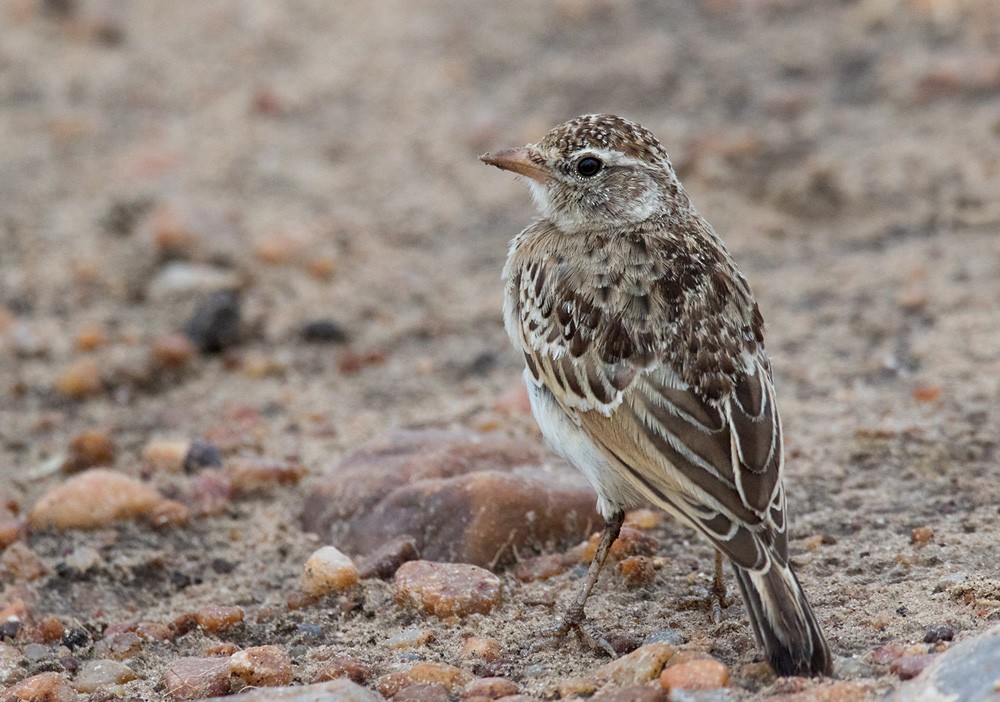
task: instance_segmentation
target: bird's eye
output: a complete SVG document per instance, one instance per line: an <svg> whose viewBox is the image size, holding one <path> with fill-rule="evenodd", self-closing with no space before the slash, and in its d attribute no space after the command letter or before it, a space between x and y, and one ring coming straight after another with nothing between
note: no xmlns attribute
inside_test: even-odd
<svg viewBox="0 0 1000 702"><path fill-rule="evenodd" d="M591 177L597 174L601 169L603 165L600 159L590 156L579 159L577 166L577 172L582 176L587 177Z"/></svg>

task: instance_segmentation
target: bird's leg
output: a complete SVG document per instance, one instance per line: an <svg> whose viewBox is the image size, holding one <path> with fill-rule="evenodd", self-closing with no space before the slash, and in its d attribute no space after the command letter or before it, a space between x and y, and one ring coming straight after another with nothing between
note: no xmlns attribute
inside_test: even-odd
<svg viewBox="0 0 1000 702"><path fill-rule="evenodd" d="M721 621L722 609L728 607L730 603L727 597L727 590L724 578L723 569L723 556L721 551L716 550L715 557L715 569L710 597L711 617L712 622L717 624Z"/></svg>
<svg viewBox="0 0 1000 702"><path fill-rule="evenodd" d="M589 567L585 583L573 603L563 615L558 625L544 632L546 636L558 642L572 629L576 629L591 646L603 650L613 657L618 656L612 647L600 633L592 631L587 624L584 609L587 600L598 579L601 570L608 556L612 545L619 535L624 519L624 511L618 510L612 514L606 525L594 557Z"/></svg>

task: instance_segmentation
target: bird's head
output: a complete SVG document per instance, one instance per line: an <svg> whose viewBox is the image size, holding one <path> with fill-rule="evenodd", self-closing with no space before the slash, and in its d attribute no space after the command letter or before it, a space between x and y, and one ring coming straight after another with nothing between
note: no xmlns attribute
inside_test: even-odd
<svg viewBox="0 0 1000 702"><path fill-rule="evenodd" d="M525 177L542 215L564 230L569 232L597 228L621 228L633 226L657 214L668 214L687 201L667 154L653 134L638 124L616 116L599 114L581 116L552 129L538 143L489 153L480 157L482 161Z"/></svg>

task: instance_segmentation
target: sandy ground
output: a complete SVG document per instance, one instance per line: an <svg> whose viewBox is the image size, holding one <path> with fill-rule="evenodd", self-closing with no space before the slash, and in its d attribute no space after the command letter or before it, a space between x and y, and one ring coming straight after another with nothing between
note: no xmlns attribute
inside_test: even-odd
<svg viewBox="0 0 1000 702"><path fill-rule="evenodd" d="M614 3L597 0L492 3L232 0L178 3L0 1L0 303L34 335L25 342L5 337L0 364L0 494L25 510L60 477L38 473L81 430L101 428L117 442L115 469L138 475L140 448L154 436L196 437L256 410L255 450L267 456L295 456L316 476L369 439L399 427L468 426L519 380L519 361L502 334L499 275L509 239L534 216L523 187L475 159L488 149L535 140L551 126L583 112L609 111L636 118L661 136L696 204L724 237L755 289L764 313L786 432L793 551L802 579L838 657L841 678L868 680L874 696L899 682L869 657L880 645L917 643L934 624L968 635L1000 618L998 437L1000 414L1000 12L990 0L788 0ZM205 603L239 604L249 611L285 602L314 543L297 526L309 479L182 528L158 531L137 524L91 533L33 534L27 542L51 573L32 582L36 611L91 628L137 618L166 620ZM305 681L320 654L346 652L385 670L408 655L380 648L379 641L413 623L438 630L422 657L455 663L464 632L492 635L510 652L502 672L536 695L594 666L600 657L573 641L558 652L520 653L553 610L529 603L576 586L571 573L546 583L511 587L514 596L496 613L448 628L379 602L389 586L369 584L372 618L314 606L241 630L236 644L276 643L289 649ZM131 348L184 325L193 303L158 291L165 264L155 239L165 217L194 233L187 257L241 278L253 334L234 354L275 364L276 372L245 373L231 359L206 358L181 377L140 389L112 389L80 402L51 390L65 365L87 355L73 346L77 334L96 326L109 340L94 356L103 372ZM756 655L740 606L729 608L718 626L682 603L693 594L687 575L709 570L711 552L683 528L668 524L657 531L666 563L649 589L619 592L598 588L589 610L601 626L642 635L673 626L706 645L734 671L735 696L751 700L783 689L739 673ZM163 664L181 655L201 655L210 638L198 633L144 649L130 694L155 700ZM70 583L52 574L58 561L80 544L100 546L108 564L96 579ZM301 343L300 324L331 317L348 330L351 350ZM344 354L384 354L384 362L344 373ZM539 440L527 419L507 417L498 429ZM930 544L910 543L916 526L933 530ZM305 636L301 623L322 624L323 634Z"/></svg>

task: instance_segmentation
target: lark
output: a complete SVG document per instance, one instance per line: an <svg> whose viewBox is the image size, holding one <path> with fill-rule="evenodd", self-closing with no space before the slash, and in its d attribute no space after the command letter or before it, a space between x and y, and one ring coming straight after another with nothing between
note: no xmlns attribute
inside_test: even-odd
<svg viewBox="0 0 1000 702"><path fill-rule="evenodd" d="M831 675L832 657L826 640L789 562L782 431L764 338L764 322L749 285L716 232L694 208L659 141L641 125L613 115L585 115L554 128L538 143L487 154L481 160L525 178L541 216L512 240L505 269L505 327L515 347L522 352L532 411L548 443L584 474L598 494L598 508L607 523L583 587L554 630L560 637L573 628L587 632L584 606L630 507L647 500L695 528L731 561L755 637L779 675Z"/></svg>

